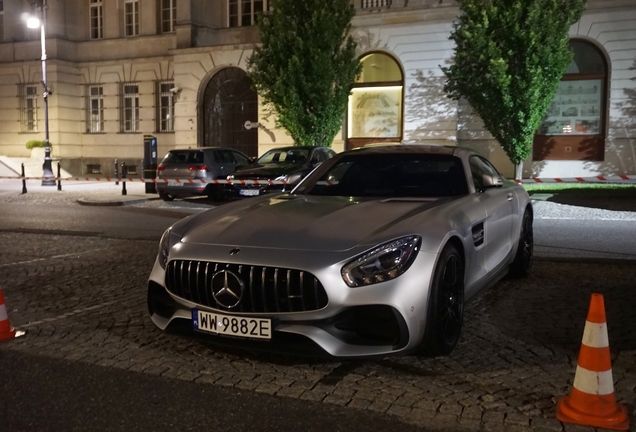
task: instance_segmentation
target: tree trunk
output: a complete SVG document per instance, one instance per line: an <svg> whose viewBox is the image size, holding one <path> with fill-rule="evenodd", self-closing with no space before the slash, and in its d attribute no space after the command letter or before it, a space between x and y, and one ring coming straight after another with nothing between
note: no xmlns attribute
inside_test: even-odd
<svg viewBox="0 0 636 432"><path fill-rule="evenodd" d="M522 161L515 164L515 180L522 180L523 170L523 161Z"/></svg>

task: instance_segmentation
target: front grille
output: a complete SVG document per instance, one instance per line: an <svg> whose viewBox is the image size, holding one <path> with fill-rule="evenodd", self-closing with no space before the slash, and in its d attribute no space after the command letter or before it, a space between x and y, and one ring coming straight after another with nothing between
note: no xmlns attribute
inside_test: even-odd
<svg viewBox="0 0 636 432"><path fill-rule="evenodd" d="M165 280L167 289L175 295L192 302L212 308L249 313L294 312L311 311L321 309L327 305L328 299L326 292L317 278L310 273L305 271L270 267L185 260L175 260L168 263ZM225 270L231 272L239 277L243 283L243 295L238 305L230 309L218 304L212 293L212 278L218 272Z"/></svg>

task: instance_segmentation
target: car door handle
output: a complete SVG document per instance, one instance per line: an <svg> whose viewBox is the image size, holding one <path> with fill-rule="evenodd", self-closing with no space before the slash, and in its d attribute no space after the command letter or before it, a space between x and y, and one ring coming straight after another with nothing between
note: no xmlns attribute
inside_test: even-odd
<svg viewBox="0 0 636 432"><path fill-rule="evenodd" d="M507 196L507 200L510 201L512 201L514 197L515 196L511 193L510 192Z"/></svg>

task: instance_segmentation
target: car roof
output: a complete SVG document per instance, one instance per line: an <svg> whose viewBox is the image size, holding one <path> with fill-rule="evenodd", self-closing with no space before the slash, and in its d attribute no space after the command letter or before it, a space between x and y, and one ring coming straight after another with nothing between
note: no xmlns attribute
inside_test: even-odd
<svg viewBox="0 0 636 432"><path fill-rule="evenodd" d="M237 150L232 148L226 147L222 147L214 146L212 147L205 147L185 148L179 148L168 150L171 151L192 151L211 150Z"/></svg>
<svg viewBox="0 0 636 432"><path fill-rule="evenodd" d="M355 152L358 153L379 153L383 154L394 153L421 153L438 154L453 155L459 152L467 151L472 152L472 150L460 147L441 144L432 144L428 143L424 144L404 144L388 143L384 145L377 143L377 144L356 148L345 153Z"/></svg>
<svg viewBox="0 0 636 432"><path fill-rule="evenodd" d="M266 153L270 151L284 151L298 149L308 149L323 148L327 148L329 147L321 146L287 146L285 147L280 147L271 149L266 152Z"/></svg>

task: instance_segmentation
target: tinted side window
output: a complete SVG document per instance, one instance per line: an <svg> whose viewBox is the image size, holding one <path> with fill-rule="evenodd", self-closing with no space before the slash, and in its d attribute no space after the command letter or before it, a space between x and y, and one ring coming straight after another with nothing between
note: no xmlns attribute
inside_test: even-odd
<svg viewBox="0 0 636 432"><path fill-rule="evenodd" d="M322 149L315 149L312 154L311 163L312 165L317 163L325 161L325 157Z"/></svg>
<svg viewBox="0 0 636 432"><path fill-rule="evenodd" d="M232 153L237 164L238 165L249 165L249 160L247 157L240 153L235 151L232 151Z"/></svg>
<svg viewBox="0 0 636 432"><path fill-rule="evenodd" d="M219 151L215 151L215 161L218 163L234 163L234 160L230 151L224 150L217 150Z"/></svg>

